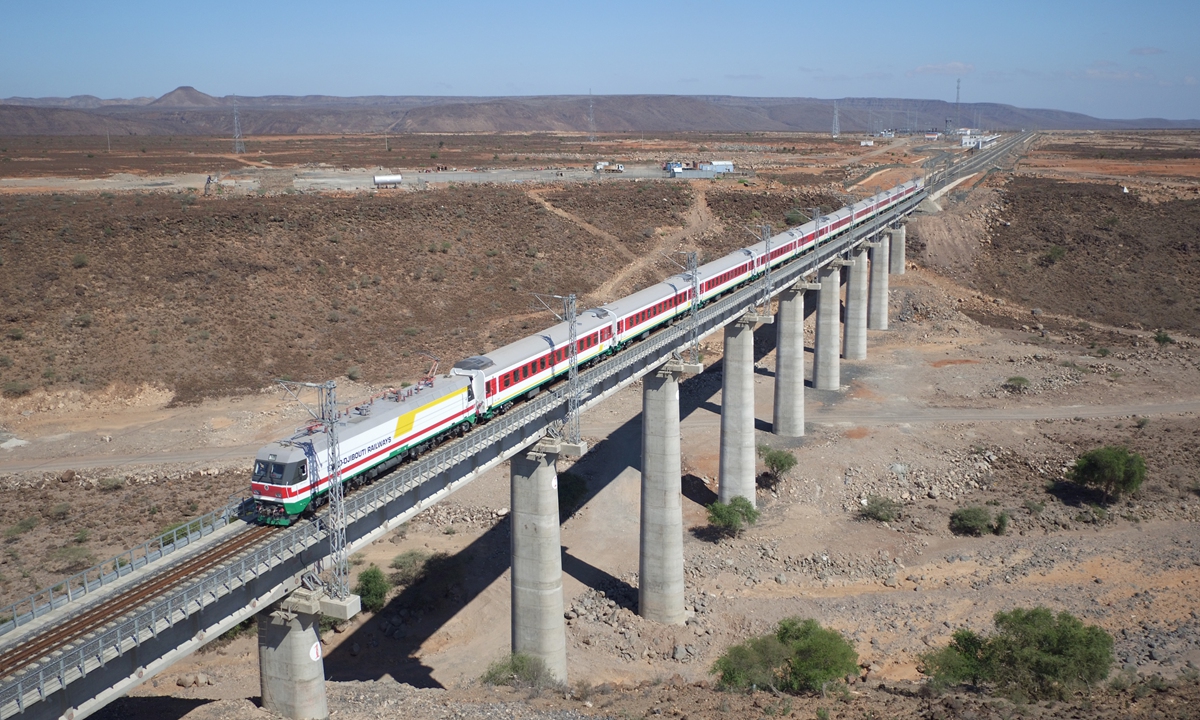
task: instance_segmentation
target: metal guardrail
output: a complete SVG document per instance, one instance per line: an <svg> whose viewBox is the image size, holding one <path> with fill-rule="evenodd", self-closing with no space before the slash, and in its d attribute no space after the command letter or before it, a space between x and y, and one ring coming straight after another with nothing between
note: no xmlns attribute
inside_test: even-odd
<svg viewBox="0 0 1200 720"><path fill-rule="evenodd" d="M193 582L152 601L118 623L76 645L62 649L0 685L0 719L23 712L29 704L42 700L175 624L184 621L229 592L327 539L320 522L297 524L272 535L270 539ZM352 495L346 502L347 520L352 525L392 500L414 490L482 450L504 442L510 434L521 431L531 423L565 413L566 391L565 386L545 393L417 461L405 465L381 481ZM664 330L579 374L588 397L583 408L601 400L608 380L640 366L647 372L687 340L691 329L686 321ZM866 225L832 240L816 250L772 271L773 295L880 231L893 221L913 211L926 194L922 191ZM741 316L764 299L761 279L703 308L697 315L702 337ZM235 514L233 503L211 515L222 516L226 525Z"/></svg>
<svg viewBox="0 0 1200 720"><path fill-rule="evenodd" d="M143 543L39 591L0 610L0 636L5 634L79 598L108 586L153 562L185 548L229 523L231 519L242 514L248 499L238 498L215 510L165 532L158 537Z"/></svg>

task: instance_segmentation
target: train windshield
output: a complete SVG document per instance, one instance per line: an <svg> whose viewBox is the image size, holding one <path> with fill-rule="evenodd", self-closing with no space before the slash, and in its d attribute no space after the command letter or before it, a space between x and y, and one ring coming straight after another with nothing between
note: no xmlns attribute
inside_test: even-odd
<svg viewBox="0 0 1200 720"><path fill-rule="evenodd" d="M253 479L260 481L264 479L267 473L268 463L264 461L256 461L253 472Z"/></svg>

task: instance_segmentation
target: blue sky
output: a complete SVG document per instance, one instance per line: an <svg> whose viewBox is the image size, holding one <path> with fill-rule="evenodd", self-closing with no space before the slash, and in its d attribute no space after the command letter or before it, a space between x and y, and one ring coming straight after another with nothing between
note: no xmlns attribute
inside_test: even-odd
<svg viewBox="0 0 1200 720"><path fill-rule="evenodd" d="M90 94L105 97L157 96L185 84L210 94L451 95L623 94L722 94L746 96L891 97L954 100L955 79L962 78L962 100L1075 111L1108 118L1200 118L1200 3L1195 0L1122 2L1043 0L1039 2L971 3L821 2L587 2L355 2L223 2L0 0L0 97Z"/></svg>

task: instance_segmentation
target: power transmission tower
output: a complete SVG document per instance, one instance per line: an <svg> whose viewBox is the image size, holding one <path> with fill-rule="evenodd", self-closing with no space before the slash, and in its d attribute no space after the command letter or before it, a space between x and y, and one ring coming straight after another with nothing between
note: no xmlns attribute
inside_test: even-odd
<svg viewBox="0 0 1200 720"><path fill-rule="evenodd" d="M245 148L237 105L236 96L234 96L233 101L234 142L233 151L236 154L245 154Z"/></svg>
<svg viewBox="0 0 1200 720"><path fill-rule="evenodd" d="M838 138L840 133L839 118L839 109L836 100L834 103L834 108L832 126L832 138Z"/></svg>
<svg viewBox="0 0 1200 720"><path fill-rule="evenodd" d="M960 98L961 88L961 80L959 77L956 81L956 130L962 127L961 120Z"/></svg>
<svg viewBox="0 0 1200 720"><path fill-rule="evenodd" d="M594 104L590 89L589 90L588 118L589 142L596 142L595 132Z"/></svg>

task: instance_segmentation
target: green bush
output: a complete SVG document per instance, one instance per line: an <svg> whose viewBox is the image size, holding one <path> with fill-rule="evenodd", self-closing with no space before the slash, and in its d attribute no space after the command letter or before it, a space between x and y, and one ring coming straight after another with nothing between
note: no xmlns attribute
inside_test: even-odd
<svg viewBox="0 0 1200 720"><path fill-rule="evenodd" d="M991 514L984 508L976 505L956 510L950 516L950 529L954 534L980 536L991 530Z"/></svg>
<svg viewBox="0 0 1200 720"><path fill-rule="evenodd" d="M1019 701L1063 699L1076 690L1093 685L1106 677L1113 662L1113 638L1099 626L1086 626L1070 613L1060 612L1057 616L1044 607L996 613L994 620L996 633L985 639L968 630L957 631L949 647L924 655L921 659L921 672L929 676L936 687L969 682L978 686L985 682L994 684L998 692Z"/></svg>
<svg viewBox="0 0 1200 720"><path fill-rule="evenodd" d="M1169 344L1175 344L1176 341L1168 334L1163 330L1158 330L1155 334L1154 339L1159 346L1163 347Z"/></svg>
<svg viewBox="0 0 1200 720"><path fill-rule="evenodd" d="M1146 469L1144 460L1138 453L1132 453L1124 446L1105 446L1089 452L1078 458L1069 478L1077 483L1102 489L1107 499L1115 499L1121 495L1137 492L1145 478Z"/></svg>
<svg viewBox="0 0 1200 720"><path fill-rule="evenodd" d="M391 584L399 586L408 586L414 584L423 578L426 564L431 557L430 553L417 549L412 549L399 554L391 561L390 566L394 571L389 577Z"/></svg>
<svg viewBox="0 0 1200 720"><path fill-rule="evenodd" d="M99 489L103 492L111 492L123 489L126 486L124 478L108 477L99 481Z"/></svg>
<svg viewBox="0 0 1200 720"><path fill-rule="evenodd" d="M781 621L773 635L757 637L729 648L716 662L711 671L718 676L721 687L736 689L768 688L791 693L823 693L830 682L858 671L858 656L850 643L837 631L821 627L815 620L790 617Z"/></svg>
<svg viewBox="0 0 1200 720"><path fill-rule="evenodd" d="M784 475L796 466L797 460L793 453L785 450L773 449L766 445L759 445L758 452L773 480L773 484L778 484L782 479Z"/></svg>
<svg viewBox="0 0 1200 720"><path fill-rule="evenodd" d="M21 381L9 381L4 384L3 394L10 397L17 397L22 396L28 393L32 390L32 385L27 382Z"/></svg>
<svg viewBox="0 0 1200 720"><path fill-rule="evenodd" d="M89 264L88 258L83 254L75 254L72 259L72 266L77 269L85 267Z"/></svg>
<svg viewBox="0 0 1200 720"><path fill-rule="evenodd" d="M901 508L900 504L887 498L880 496L872 495L867 497L867 504L861 508L860 515L864 518L884 522L890 522L895 520L899 516Z"/></svg>
<svg viewBox="0 0 1200 720"><path fill-rule="evenodd" d="M1013 376L1006 380L1002 387L1011 392L1023 392L1030 387L1030 381L1026 378L1022 376Z"/></svg>
<svg viewBox="0 0 1200 720"><path fill-rule="evenodd" d="M1043 256L1043 260L1046 265L1051 265L1059 261L1065 257L1066 251L1063 247L1056 245L1052 245L1049 249Z"/></svg>
<svg viewBox="0 0 1200 720"><path fill-rule="evenodd" d="M95 559L91 551L86 548L79 545L69 545L57 549L52 553L53 558L63 564L63 570L70 571L81 570L90 567L94 564Z"/></svg>
<svg viewBox="0 0 1200 720"><path fill-rule="evenodd" d="M554 677L541 659L524 653L513 653L492 663L481 678L482 683L493 685L508 685L519 688L542 689L556 687L560 684Z"/></svg>
<svg viewBox="0 0 1200 720"><path fill-rule="evenodd" d="M728 503L715 502L707 506L709 524L732 537L737 537L741 532L744 525L755 524L760 514L745 497L736 496Z"/></svg>
<svg viewBox="0 0 1200 720"><path fill-rule="evenodd" d="M804 224L810 221L810 217L798 209L792 209L785 214L785 221L787 225L792 226Z"/></svg>
<svg viewBox="0 0 1200 720"><path fill-rule="evenodd" d="M4 536L10 540L32 530L40 523L37 517L30 516L23 519L8 528L4 532Z"/></svg>
<svg viewBox="0 0 1200 720"><path fill-rule="evenodd" d="M358 575L358 582L354 589L354 593L360 596L362 608L371 612L376 613L382 610L386 603L386 599L390 586L382 571L373 564Z"/></svg>
<svg viewBox="0 0 1200 720"><path fill-rule="evenodd" d="M1009 514L1006 512L1001 512L996 518L992 530L997 535L1004 535L1006 534L1010 518Z"/></svg>

